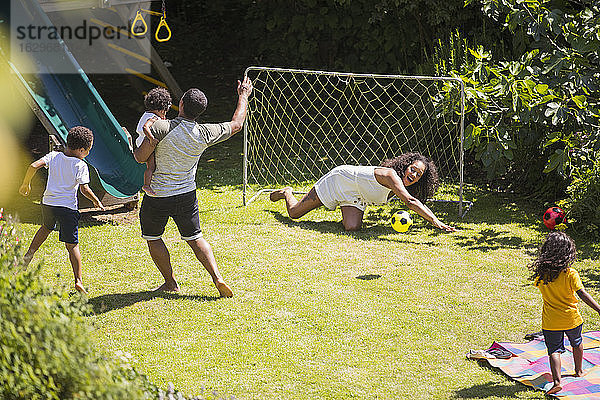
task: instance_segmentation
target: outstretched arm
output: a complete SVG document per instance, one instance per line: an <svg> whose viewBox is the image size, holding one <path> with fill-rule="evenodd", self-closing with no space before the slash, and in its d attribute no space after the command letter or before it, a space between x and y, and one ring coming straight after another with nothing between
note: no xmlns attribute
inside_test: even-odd
<svg viewBox="0 0 600 400"><path fill-rule="evenodd" d="M31 189L31 181L35 174L36 174L37 170L46 165L45 161L43 159L39 159L30 164L27 170L22 183L19 189L19 193L24 196L29 196Z"/></svg>
<svg viewBox="0 0 600 400"><path fill-rule="evenodd" d="M238 81L237 94L238 92L238 101L237 106L230 123L231 127L232 134L239 132L242 128L245 120L247 111L248 99L251 93L253 88L251 80L246 76L242 82Z"/></svg>
<svg viewBox="0 0 600 400"><path fill-rule="evenodd" d="M393 169L387 168L376 168L374 174L378 183L392 190L395 195L403 201L404 201L408 208L409 208L424 218L436 227L445 231L455 231L454 227L445 224L440 221L431 210L418 199L409 193L398 175Z"/></svg>
<svg viewBox="0 0 600 400"><path fill-rule="evenodd" d="M582 288L576 292L580 299L584 302L594 310L600 314L600 305L596 302L592 296L587 293L585 289Z"/></svg>
<svg viewBox="0 0 600 400"><path fill-rule="evenodd" d="M89 187L88 184L82 184L81 186L80 184L80 189L81 193L93 203L95 207L99 208L104 211L106 209L98 198Z"/></svg>

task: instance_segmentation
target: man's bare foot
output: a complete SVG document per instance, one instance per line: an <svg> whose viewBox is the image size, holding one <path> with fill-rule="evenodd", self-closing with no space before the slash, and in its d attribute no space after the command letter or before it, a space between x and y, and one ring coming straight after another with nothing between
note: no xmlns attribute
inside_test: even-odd
<svg viewBox="0 0 600 400"><path fill-rule="evenodd" d="M176 292L174 293L176 293L180 291L180 290L179 286L175 283L173 286L173 284L169 284L165 283L152 291Z"/></svg>
<svg viewBox="0 0 600 400"><path fill-rule="evenodd" d="M270 193L269 197L271 201L275 202L277 201L285 198L285 194L287 191L291 191L293 189L290 187L284 187L286 188L276 190Z"/></svg>
<svg viewBox="0 0 600 400"><path fill-rule="evenodd" d="M230 297L234 296L232 291L227 284L223 281L216 281L215 284L219 292L221 297Z"/></svg>
<svg viewBox="0 0 600 400"><path fill-rule="evenodd" d="M87 292L84 287L82 283L80 282L76 282L75 285L76 292L77 291L81 293L87 294Z"/></svg>
<svg viewBox="0 0 600 400"><path fill-rule="evenodd" d="M546 392L546 394L554 394L559 392L563 389L562 388L561 384L557 384L555 383L553 387Z"/></svg>
<svg viewBox="0 0 600 400"><path fill-rule="evenodd" d="M574 376L577 377L581 377L587 374L588 371L583 370L581 371L575 371Z"/></svg>
<svg viewBox="0 0 600 400"><path fill-rule="evenodd" d="M143 185L141 189L147 194L152 196L156 196L156 192L149 186L151 185Z"/></svg>

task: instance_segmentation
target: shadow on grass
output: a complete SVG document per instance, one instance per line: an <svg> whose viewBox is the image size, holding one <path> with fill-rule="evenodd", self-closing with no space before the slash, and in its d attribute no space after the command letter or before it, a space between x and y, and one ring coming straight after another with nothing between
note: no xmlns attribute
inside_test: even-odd
<svg viewBox="0 0 600 400"><path fill-rule="evenodd" d="M480 367L492 372L496 375L501 376L506 382L488 382L483 384L479 384L466 388L460 389L455 392L454 399L486 399L491 397L514 398L519 398L518 394L525 392L535 392L536 390L519 382L511 380L502 372L498 369L483 361L477 361Z"/></svg>
<svg viewBox="0 0 600 400"><path fill-rule="evenodd" d="M324 233L331 233L344 234L346 233L341 222L327 221L306 221L304 220L300 221L294 220L285 215L279 211L267 210L267 212L271 213L276 220L285 225L289 227L299 227L304 229L308 229L318 231Z"/></svg>
<svg viewBox="0 0 600 400"><path fill-rule="evenodd" d="M339 215L339 221L319 221L297 220L291 219L288 215L278 211L265 210L281 223L290 227L298 227L318 231L324 233L334 233L342 235L349 235L361 239L371 239L374 237L396 233L391 227L389 220L394 212L384 208L373 208L365 213L363 220L362 228L358 231L345 231L341 218L341 212ZM445 233L425 223L423 226L412 225L410 232L416 232L429 231L434 235L443 234Z"/></svg>
<svg viewBox="0 0 600 400"><path fill-rule="evenodd" d="M310 221L304 220L298 221L292 219L278 211L267 210L269 211L277 221L289 227L299 227L303 229L312 230L324 233L331 233L341 235L351 236L357 239L366 240L377 238L382 235L386 235L392 232L391 227L380 224L364 223L363 228L359 231L346 231L341 221L337 222L331 221Z"/></svg>
<svg viewBox="0 0 600 400"><path fill-rule="evenodd" d="M507 232L487 228L479 231L471 231L471 237L459 236L458 235L457 244L470 250L476 250L484 252L497 250L502 248L515 249L521 249L525 248L529 251L535 251L535 244L524 240L520 237L511 235Z"/></svg>
<svg viewBox="0 0 600 400"><path fill-rule="evenodd" d="M121 293L107 294L92 298L88 302L92 308L92 313L97 315L111 311L121 309L143 301L149 301L156 298L160 298L174 300L193 300L201 302L220 300L220 297L216 296L182 295L184 294L162 292L158 291L139 291L141 292Z"/></svg>
<svg viewBox="0 0 600 400"><path fill-rule="evenodd" d="M571 234L572 238L575 240L577 248L577 255L578 259L583 260L589 259L594 260L598 260L600 257L600 244L592 239L583 234Z"/></svg>
<svg viewBox="0 0 600 400"><path fill-rule="evenodd" d="M542 221L542 216L545 209L542 203L537 204L528 199L524 199L512 194L490 191L480 190L477 194L470 211L461 220L468 223L477 223L482 222L490 224L516 224L522 226L530 227L543 226Z"/></svg>
<svg viewBox="0 0 600 400"><path fill-rule="evenodd" d="M365 275L361 275L356 277L356 279L363 280L372 280L380 278L383 275L377 274L367 274Z"/></svg>
<svg viewBox="0 0 600 400"><path fill-rule="evenodd" d="M345 231L341 222L327 221L299 221L293 220L280 212L269 210L276 220L289 227L298 227L325 233L332 233L340 235L348 235L360 240L371 240L375 239L384 241L408 243L418 243L422 245L435 246L439 245L433 240L422 241L423 234L432 238L442 235L451 235L456 245L471 250L486 252L506 248L515 249L524 248L534 256L536 249L536 244L527 241L506 231L497 230L489 228L477 230L466 227L457 226L457 231L453 233L448 233L433 227L425 222L420 222L412 226L408 234L395 233L388 222L394 211L384 208L379 208L366 212L363 223L363 227L360 231L352 232ZM413 240L413 235L421 237L418 241ZM455 222L446 219L451 225ZM456 222L460 222L458 218Z"/></svg>
<svg viewBox="0 0 600 400"><path fill-rule="evenodd" d="M486 399L491 397L512 398L519 398L518 394L527 391L533 390L518 383L503 383L489 382L487 383L475 385L468 388L461 389L455 392L455 398L460 399Z"/></svg>
<svg viewBox="0 0 600 400"><path fill-rule="evenodd" d="M593 267L587 267L585 268L581 267L576 268L581 276L583 283L586 288L593 288L600 291L600 272L592 266Z"/></svg>

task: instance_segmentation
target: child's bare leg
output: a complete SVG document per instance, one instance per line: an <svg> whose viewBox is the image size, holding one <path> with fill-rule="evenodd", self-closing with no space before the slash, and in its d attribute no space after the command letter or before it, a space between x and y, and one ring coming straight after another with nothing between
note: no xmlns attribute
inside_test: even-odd
<svg viewBox="0 0 600 400"><path fill-rule="evenodd" d="M290 187L286 187L272 192L270 195L270 200L274 202L285 198L288 213L291 219L295 219L301 217L310 211L322 205L322 203L317 194L314 187L299 201L295 198Z"/></svg>
<svg viewBox="0 0 600 400"><path fill-rule="evenodd" d="M83 285L82 280L82 264L81 257L78 244L69 243L65 243L65 247L67 248L74 275L75 281L75 289L80 292L87 293Z"/></svg>
<svg viewBox="0 0 600 400"><path fill-rule="evenodd" d="M584 351L583 344L582 342L580 345L572 347L573 356L575 368L575 376L579 377L584 375L583 374L583 366L582 368L583 360L583 355Z"/></svg>
<svg viewBox="0 0 600 400"><path fill-rule="evenodd" d="M24 265L25 267L29 264L35 253L47 238L52 231L48 229L42 224L34 236L30 245L24 257Z"/></svg>
<svg viewBox="0 0 600 400"><path fill-rule="evenodd" d="M146 193L152 195L157 195L151 188L151 182L152 176L156 166L155 161L154 153L152 153L148 159L146 163L146 169L144 173L144 184L142 190Z"/></svg>
<svg viewBox="0 0 600 400"><path fill-rule="evenodd" d="M545 393L552 394L557 393L562 390L561 379L561 353L555 352L549 356L550 367L554 384L552 388Z"/></svg>

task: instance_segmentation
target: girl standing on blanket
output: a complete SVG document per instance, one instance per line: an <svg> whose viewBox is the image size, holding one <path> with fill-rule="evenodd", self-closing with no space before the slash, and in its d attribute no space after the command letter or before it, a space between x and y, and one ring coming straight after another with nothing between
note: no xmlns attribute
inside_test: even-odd
<svg viewBox="0 0 600 400"><path fill-rule="evenodd" d="M584 289L578 272L571 267L576 257L576 248L572 239L565 232L553 231L548 236L541 248L538 257L529 267L533 272L531 279L541 292L543 300L542 327L545 342L548 352L553 385L547 394L557 393L562 389L561 380L561 353L565 352L564 341L565 333L571 343L575 369L575 376L583 376L582 364L583 360L582 327L583 321L578 309L578 301L575 294L584 302L600 314L600 306Z"/></svg>

